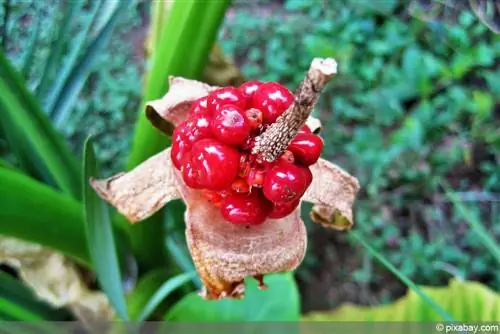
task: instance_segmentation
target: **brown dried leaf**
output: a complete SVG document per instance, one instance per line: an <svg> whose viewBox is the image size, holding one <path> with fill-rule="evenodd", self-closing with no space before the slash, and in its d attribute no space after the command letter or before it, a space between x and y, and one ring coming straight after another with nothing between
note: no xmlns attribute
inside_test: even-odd
<svg viewBox="0 0 500 334"><path fill-rule="evenodd" d="M175 199L180 198L174 174L174 168L171 162L170 153L170 147L145 161L130 172L117 174L107 179L99 180L91 179L90 182L92 186L101 197L117 208L119 212L125 216L132 222L136 222L147 218L159 210L168 202Z"/></svg>
<svg viewBox="0 0 500 334"><path fill-rule="evenodd" d="M74 263L58 253L49 250L39 245L26 242L12 238L0 237L0 263L5 263L19 271L20 277L35 293L39 298L58 308L67 306L79 320L87 324L112 320L114 312L106 296L101 292L91 291L85 284Z"/></svg>
<svg viewBox="0 0 500 334"><path fill-rule="evenodd" d="M262 225L246 227L230 224L225 221L217 208L207 202L198 192L183 186L180 191L183 198L187 205L185 220L186 224L186 235L188 246L197 270L205 287L203 297L207 299L236 298L242 297L244 292L243 279L251 275L262 281L262 275L272 273L289 271L294 269L301 263L305 253L307 241L307 237L304 224L300 217L300 209L283 219L268 219ZM266 288L262 283L261 288Z"/></svg>
<svg viewBox="0 0 500 334"><path fill-rule="evenodd" d="M160 99L152 101L146 104L145 110L146 116L152 124L155 127L167 135L171 135L175 127L187 118L187 114L192 102L206 95L211 91L217 88L195 80L183 79L185 78L169 76L169 81L170 87L168 93Z"/></svg>
<svg viewBox="0 0 500 334"><path fill-rule="evenodd" d="M352 211L352 207L360 187L357 179L350 175L339 167L323 159L319 159L318 162L310 167L313 177L313 181L301 200L315 204L311 213L312 220L326 227L341 230L348 230L353 226Z"/></svg>

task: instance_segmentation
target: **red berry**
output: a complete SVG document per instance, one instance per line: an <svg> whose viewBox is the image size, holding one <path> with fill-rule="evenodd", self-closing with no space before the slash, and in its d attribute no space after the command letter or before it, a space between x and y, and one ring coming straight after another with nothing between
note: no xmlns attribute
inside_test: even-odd
<svg viewBox="0 0 500 334"><path fill-rule="evenodd" d="M243 110L247 109L246 108L246 101L244 97L240 91L236 88L231 86L220 88L212 92L208 96L208 109L213 113L219 110L223 106L228 104L235 105Z"/></svg>
<svg viewBox="0 0 500 334"><path fill-rule="evenodd" d="M238 193L248 193L250 189L250 188L246 180L242 179L236 179L232 184L231 186L232 190L233 190Z"/></svg>
<svg viewBox="0 0 500 334"><path fill-rule="evenodd" d="M262 112L258 109L252 108L249 109L245 111L245 116L252 130L256 130L257 129L262 125L263 121L263 116Z"/></svg>
<svg viewBox="0 0 500 334"><path fill-rule="evenodd" d="M230 186L237 175L239 170L240 154L237 150L230 146L221 143L213 139L202 139L194 144L191 151L191 160L192 167L197 177L196 183L202 187L209 190L222 190Z"/></svg>
<svg viewBox="0 0 500 334"><path fill-rule="evenodd" d="M288 150L285 150L280 157L280 161L286 162L289 163L294 163L295 160L292 152Z"/></svg>
<svg viewBox="0 0 500 334"><path fill-rule="evenodd" d="M248 175L250 171L250 163L248 155L241 155L240 162L239 171L238 176L242 178L246 178Z"/></svg>
<svg viewBox="0 0 500 334"><path fill-rule="evenodd" d="M273 210L271 212L268 216L270 218L276 219L285 217L292 213L300 203L300 197L299 199L292 201L282 203L274 204Z"/></svg>
<svg viewBox="0 0 500 334"><path fill-rule="evenodd" d="M187 122L184 122L177 126L174 130L172 137L171 156L172 161L175 167L179 170L181 169L183 159L187 153L191 150L192 144L186 137L187 126L188 128Z"/></svg>
<svg viewBox="0 0 500 334"><path fill-rule="evenodd" d="M196 170L192 168L192 164L189 158L191 157L186 157L184 163L181 168L182 176L184 183L189 187L195 189L200 189L202 188L198 182L199 176Z"/></svg>
<svg viewBox="0 0 500 334"><path fill-rule="evenodd" d="M256 81L248 81L240 85L239 89L242 94L242 95L246 98L248 106L250 104L255 93L262 84L262 82Z"/></svg>
<svg viewBox="0 0 500 334"><path fill-rule="evenodd" d="M247 178L247 182L250 186L260 188L263 186L266 172L264 170L260 169L252 168L249 172Z"/></svg>
<svg viewBox="0 0 500 334"><path fill-rule="evenodd" d="M225 199L220 208L220 211L224 219L233 224L250 225L257 225L263 223L272 209L272 204L263 197L260 191L253 191L248 194L238 194L234 193L230 195Z"/></svg>
<svg viewBox="0 0 500 334"><path fill-rule="evenodd" d="M303 167L300 169L302 169L304 176L306 184L306 189L310 186L313 180L313 177L312 172L311 172L309 167Z"/></svg>
<svg viewBox="0 0 500 334"><path fill-rule="evenodd" d="M312 134L303 133L299 133L292 141L288 147L288 148L294 155L297 162L305 166L309 166L315 163L319 158L322 151L324 145L323 140L319 136Z"/></svg>
<svg viewBox="0 0 500 334"><path fill-rule="evenodd" d="M189 113L189 116L203 114L210 114L209 110L208 109L208 103L207 96L205 96L201 98L192 103Z"/></svg>
<svg viewBox="0 0 500 334"><path fill-rule="evenodd" d="M263 113L263 119L264 123L269 124L274 122L292 103L294 99L294 96L287 88L280 84L273 82L262 84L254 95L252 106L262 111Z"/></svg>
<svg viewBox="0 0 500 334"><path fill-rule="evenodd" d="M312 132L308 126L307 125L303 125L299 130L298 133L312 133Z"/></svg>
<svg viewBox="0 0 500 334"><path fill-rule="evenodd" d="M215 112L212 124L212 132L215 138L226 144L235 145L243 144L250 134L250 126L247 121L242 110L234 105L225 105Z"/></svg>
<svg viewBox="0 0 500 334"><path fill-rule="evenodd" d="M263 187L263 193L268 199L275 203L280 203L292 201L299 199L302 196L306 189L306 182L304 172L302 168L293 164L285 163L278 163L267 171Z"/></svg>
<svg viewBox="0 0 500 334"><path fill-rule="evenodd" d="M220 206L221 202L223 201L223 197L217 192L213 191L203 190L202 192L205 198L211 203L216 206Z"/></svg>
<svg viewBox="0 0 500 334"><path fill-rule="evenodd" d="M210 125L211 123L211 117L205 114L197 114L199 115L194 115L188 119L186 127L184 130L184 133L187 139L192 143L200 140L201 139L208 138L212 137L212 133Z"/></svg>

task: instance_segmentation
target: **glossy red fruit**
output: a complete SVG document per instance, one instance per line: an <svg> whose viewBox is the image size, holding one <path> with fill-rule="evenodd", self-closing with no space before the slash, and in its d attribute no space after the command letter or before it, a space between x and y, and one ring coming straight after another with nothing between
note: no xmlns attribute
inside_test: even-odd
<svg viewBox="0 0 500 334"><path fill-rule="evenodd" d="M197 170L193 169L191 161L189 156L187 156L184 160L184 162L181 168L182 176L182 178L185 184L189 187L195 189L201 189L202 187L198 182L199 176L197 172Z"/></svg>
<svg viewBox="0 0 500 334"><path fill-rule="evenodd" d="M248 174L247 178L247 182L251 187L255 187L260 188L263 186L265 178L266 173L264 169L251 168Z"/></svg>
<svg viewBox="0 0 500 334"><path fill-rule="evenodd" d="M205 96L201 98L192 103L189 113L189 116L195 115L204 114L210 115L210 112L208 108L208 101L207 96Z"/></svg>
<svg viewBox="0 0 500 334"><path fill-rule="evenodd" d="M269 215L268 214L268 218L277 219L285 217L292 213L297 207L300 203L300 198L294 201L285 202L280 204L274 204L273 209Z"/></svg>
<svg viewBox="0 0 500 334"><path fill-rule="evenodd" d="M303 167L300 169L302 169L306 184L306 191L311 184L313 180L313 176L311 171L309 167Z"/></svg>
<svg viewBox="0 0 500 334"><path fill-rule="evenodd" d="M181 169L183 159L186 155L192 149L192 144L186 137L187 126L188 128L187 122L183 122L178 126L174 130L172 135L171 156L172 161L175 167L179 170Z"/></svg>
<svg viewBox="0 0 500 334"><path fill-rule="evenodd" d="M239 170L240 154L236 149L230 146L213 139L201 139L194 144L190 153L191 157L190 161L195 174L197 175L196 184L203 188L210 190L222 190L229 187L237 176Z"/></svg>
<svg viewBox="0 0 500 334"><path fill-rule="evenodd" d="M239 178L234 181L233 182L231 186L232 190L238 193L248 193L250 189L249 185L248 184L244 179Z"/></svg>
<svg viewBox="0 0 500 334"><path fill-rule="evenodd" d="M300 133L296 135L296 136L289 145L288 148L294 155L296 162L300 164L305 166L309 166L313 164L318 160L323 149L324 143L322 138L314 134Z"/></svg>
<svg viewBox="0 0 500 334"><path fill-rule="evenodd" d="M262 82L256 81L248 81L240 85L239 89L242 94L245 98L247 102L247 105L251 105L252 99L255 94L255 93L262 84Z"/></svg>
<svg viewBox="0 0 500 334"><path fill-rule="evenodd" d="M307 125L303 125L299 130L298 133L312 133L312 132L308 126Z"/></svg>
<svg viewBox="0 0 500 334"><path fill-rule="evenodd" d="M232 145L239 145L244 143L250 134L251 128L244 115L243 110L234 105L225 105L215 112L212 122L211 129L212 127L212 132L215 138L224 143Z"/></svg>
<svg viewBox="0 0 500 334"><path fill-rule="evenodd" d="M220 206L221 202L223 201L223 197L220 193L213 191L203 190L202 192L205 198L212 204L216 206Z"/></svg>
<svg viewBox="0 0 500 334"><path fill-rule="evenodd" d="M273 208L272 203L266 200L260 191L253 191L247 194L240 194L234 193L228 196L223 202L220 207L220 211L224 219L231 223L241 225L257 225L263 223Z"/></svg>
<svg viewBox="0 0 500 334"><path fill-rule="evenodd" d="M251 108L245 111L245 116L252 130L256 130L257 129L262 125L263 121L263 113L259 110L255 108Z"/></svg>
<svg viewBox="0 0 500 334"><path fill-rule="evenodd" d="M208 138L212 138L211 121L211 116L204 114L198 114L194 115L188 119L186 126L183 130L183 133L186 139L192 143L193 143L201 139Z"/></svg>
<svg viewBox="0 0 500 334"><path fill-rule="evenodd" d="M231 86L220 88L210 93L207 98L208 102L208 108L211 113L218 111L223 106L228 104L235 105L243 110L247 109L246 108L246 99L238 89Z"/></svg>
<svg viewBox="0 0 500 334"><path fill-rule="evenodd" d="M279 162L266 172L265 180L263 186L263 193L269 200L275 203L281 203L294 201L300 198L306 189L306 182L304 172L302 168L293 164Z"/></svg>
<svg viewBox="0 0 500 334"><path fill-rule="evenodd" d="M243 154L240 159L240 163L238 176L242 178L246 178L248 175L249 174L251 165L249 160L249 156L245 154Z"/></svg>
<svg viewBox="0 0 500 334"><path fill-rule="evenodd" d="M252 101L252 107L256 108L262 111L263 115L263 123L268 124L273 123L292 103L294 99L294 95L284 86L274 82L262 84L257 91L256 91Z"/></svg>
<svg viewBox="0 0 500 334"><path fill-rule="evenodd" d="M280 157L280 161L288 163L294 163L295 160L294 157L293 153L289 150L285 150Z"/></svg>

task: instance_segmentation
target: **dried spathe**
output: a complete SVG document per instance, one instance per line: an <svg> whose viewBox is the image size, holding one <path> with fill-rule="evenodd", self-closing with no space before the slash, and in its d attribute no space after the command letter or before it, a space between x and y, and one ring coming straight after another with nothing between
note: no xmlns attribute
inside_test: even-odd
<svg viewBox="0 0 500 334"><path fill-rule="evenodd" d="M170 147L164 151L152 157L128 173L121 173L105 180L91 180L93 186L100 195L114 206L132 222L143 220L157 211L169 201L178 198L183 199L187 207L185 219L187 243L197 270L205 287L203 296L209 299L217 299L227 297L240 298L244 293L243 279L251 275L261 280L264 274L293 270L301 263L306 249L306 233L304 224L300 218L300 207L292 208L292 212L284 217L277 219L267 218L263 223L256 225L248 225L229 224L223 216L219 208L210 203L202 191L186 186L180 170L176 169L172 161ZM320 158L317 162L309 166L312 177L310 185L298 202L307 201L315 204L311 216L313 220L327 227L345 230L352 226L352 206L359 188L357 180L338 167ZM170 91L161 99L149 103L146 108L146 114L154 126L167 134L171 134L173 129L184 121L192 104L215 89L197 81L171 77L170 82ZM320 127L316 120L309 118L306 124L314 124L310 130L315 131ZM264 112L264 116L271 117L275 115L272 110ZM298 153L301 149L300 143L296 148ZM300 126L293 131L300 132ZM284 147L294 138L291 137ZM285 207L279 210L291 210ZM282 117L289 113L289 108ZM279 118L274 124L281 122ZM274 194L279 198L280 194Z"/></svg>

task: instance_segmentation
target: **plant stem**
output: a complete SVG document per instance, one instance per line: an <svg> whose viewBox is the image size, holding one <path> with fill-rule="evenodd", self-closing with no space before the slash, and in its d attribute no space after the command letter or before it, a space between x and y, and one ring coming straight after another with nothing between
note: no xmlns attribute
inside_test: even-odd
<svg viewBox="0 0 500 334"><path fill-rule="evenodd" d="M277 159L288 146L290 142L296 135L301 127L304 125L316 104L320 94L323 89L337 71L337 64L335 60L330 58L315 58L311 63L310 67L304 79L296 91L294 101L290 107L272 124L260 135L256 138L255 145L252 151L253 154L258 154L266 161L271 162Z"/></svg>

